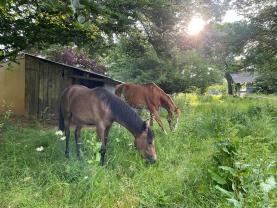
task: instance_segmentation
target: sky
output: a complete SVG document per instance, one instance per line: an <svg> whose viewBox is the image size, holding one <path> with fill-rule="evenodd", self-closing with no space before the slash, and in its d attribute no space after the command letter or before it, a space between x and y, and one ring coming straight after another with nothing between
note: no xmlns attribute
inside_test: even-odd
<svg viewBox="0 0 277 208"><path fill-rule="evenodd" d="M193 17L192 17L187 29L187 33L190 35L197 35L204 27L207 22L204 21L201 17L195 16ZM239 16L235 10L228 10L223 18L222 23L230 23L242 20L243 18L240 14Z"/></svg>
<svg viewBox="0 0 277 208"><path fill-rule="evenodd" d="M240 14L239 16L235 10L228 10L225 15L222 21L224 23L230 22L229 23L242 20L243 18Z"/></svg>

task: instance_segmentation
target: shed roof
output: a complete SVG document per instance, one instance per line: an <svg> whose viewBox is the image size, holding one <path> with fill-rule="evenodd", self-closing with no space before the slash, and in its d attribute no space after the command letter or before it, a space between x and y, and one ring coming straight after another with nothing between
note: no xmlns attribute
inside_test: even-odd
<svg viewBox="0 0 277 208"><path fill-rule="evenodd" d="M119 83L123 83L122 81L116 80L109 77L103 74L88 70L86 70L86 69L73 66L58 62L53 61L42 57L40 57L30 54L25 53L25 56L28 56L51 63L57 64L63 66L68 67L72 69L74 69L85 72L89 74L95 75L101 77L105 80L111 82L119 84Z"/></svg>
<svg viewBox="0 0 277 208"><path fill-rule="evenodd" d="M253 73L249 72L240 72L236 73L231 73L230 75L234 83L238 83L240 84L247 83L251 83L255 82L255 81L257 77L257 75Z"/></svg>

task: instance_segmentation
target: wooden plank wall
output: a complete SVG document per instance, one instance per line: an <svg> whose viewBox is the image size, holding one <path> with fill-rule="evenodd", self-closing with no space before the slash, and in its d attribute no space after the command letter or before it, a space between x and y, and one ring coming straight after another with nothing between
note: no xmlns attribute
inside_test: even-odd
<svg viewBox="0 0 277 208"><path fill-rule="evenodd" d="M62 65L46 60L27 55L25 57L25 100L26 112L29 117L39 119L58 119L59 105L59 101L61 94L65 88L73 84L82 84L88 87L92 88L98 86L104 86L105 81L102 77L89 74L89 73L70 67ZM112 86L107 87L112 91Z"/></svg>
<svg viewBox="0 0 277 208"><path fill-rule="evenodd" d="M64 89L72 84L71 72L70 68L46 61L30 56L26 56L25 68L26 72L25 76L26 82L26 90L25 97L26 111L29 116L33 118L42 119L58 119L59 100L61 93Z"/></svg>

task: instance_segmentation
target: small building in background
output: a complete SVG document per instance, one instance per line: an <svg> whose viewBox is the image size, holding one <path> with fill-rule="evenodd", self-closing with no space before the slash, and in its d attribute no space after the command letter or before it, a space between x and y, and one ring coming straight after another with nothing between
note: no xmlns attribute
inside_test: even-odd
<svg viewBox="0 0 277 208"><path fill-rule="evenodd" d="M231 78L231 82L234 94L234 95L243 96L248 93L254 92L253 91L253 85L257 77L257 75L253 73L249 72L238 72L236 73L230 73Z"/></svg>
<svg viewBox="0 0 277 208"><path fill-rule="evenodd" d="M116 85L122 83L107 76L106 75L80 68L56 62L43 58L27 54L26 53L24 59L20 59L19 64L13 64L10 66L11 70L6 70L7 66L0 68L0 102L5 101L6 105L11 105L11 110L18 114L23 114L28 116L28 117L40 119L58 119L59 99L63 90L67 87L74 84L80 84L92 88L100 86L105 88L112 92L114 92Z"/></svg>

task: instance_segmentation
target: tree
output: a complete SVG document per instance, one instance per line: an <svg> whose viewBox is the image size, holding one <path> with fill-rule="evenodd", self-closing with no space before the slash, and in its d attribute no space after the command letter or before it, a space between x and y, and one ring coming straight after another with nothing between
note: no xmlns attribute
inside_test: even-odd
<svg viewBox="0 0 277 208"><path fill-rule="evenodd" d="M85 40L87 41L94 39L81 27L76 27L71 15L69 5L62 1L52 1L53 5L50 7L50 1L45 2L41 1L31 1L27 3L26 1L6 1L6 3L0 7L0 25L1 31L0 42L2 49L0 52L0 60L8 57L13 58L21 51L36 47L39 49L53 43L57 43L66 44L73 41L80 43ZM91 31L94 35L97 32L93 30Z"/></svg>
<svg viewBox="0 0 277 208"><path fill-rule="evenodd" d="M244 47L252 38L254 28L245 21L240 22L228 23L222 25L220 24L214 24L209 26L211 27L207 29L207 33L200 48L206 56L211 58L214 62L220 68L226 79L228 84L228 93L233 94L231 83L230 73L240 71L246 67L242 61L242 57L244 56Z"/></svg>
<svg viewBox="0 0 277 208"><path fill-rule="evenodd" d="M0 41L1 47L0 56L0 60L9 57L14 59L19 52L33 48L41 49L47 47L51 44L57 44L66 45L72 42L81 47L90 45L90 51L95 51L104 49L113 44L113 34L128 33L129 30L134 30L134 26L138 19L138 13L145 8L154 8L158 9L163 7L165 3L161 0L153 1L118 1L114 0L108 1L91 1L85 0L81 1L77 0L68 1L54 0L49 0L45 1L39 0L28 1L22 0L18 1L12 0L1 1L0 8L0 24L1 32Z"/></svg>
<svg viewBox="0 0 277 208"><path fill-rule="evenodd" d="M164 89L168 93L189 91L193 88L199 88L202 94L208 86L215 83L219 83L222 81L222 77L216 65L215 65L207 59L199 55L199 54L196 50L182 51L177 48L171 50L171 58L165 59L157 55L156 51L151 44L144 40L133 37L121 38L117 45L108 58L108 67L110 75L120 80L140 83L154 81ZM141 47L133 47L133 43L137 46Z"/></svg>
<svg viewBox="0 0 277 208"><path fill-rule="evenodd" d="M226 1L210 0L204 1L200 0L172 1L157 0L153 1L144 0L140 1L124 0L95 1L85 0L73 0L69 1L53 0L41 1L43 0L24 1L7 0L0 5L0 26L3 30L0 37L0 44L2 48L0 58L15 58L20 51L39 50L58 43L62 46L72 43L89 52L92 57L99 53L107 64L110 74L121 79L139 82L155 81L165 86L169 92L187 90L190 85L196 85L202 90L206 87L206 80L210 80L210 76L203 78L208 73L208 69L215 69L214 64L205 57L201 52L186 48L180 49L177 41L185 31L180 30L185 28L192 14L199 13L214 21L219 21L226 8ZM183 63L179 58L185 54L199 62L190 63L189 61ZM194 72L198 75L193 78L184 76ZM188 74L184 73L184 69L188 70ZM205 84L197 83L202 80ZM190 69L189 65L194 65ZM214 72L209 72L211 76Z"/></svg>
<svg viewBox="0 0 277 208"><path fill-rule="evenodd" d="M56 46L53 46L49 49L40 52L40 53L48 58L53 61L66 64L72 66L73 66L87 70L103 74L105 74L105 67L89 56L88 53L83 50L79 50L78 48L73 46L69 46L63 47L59 45L54 45Z"/></svg>

